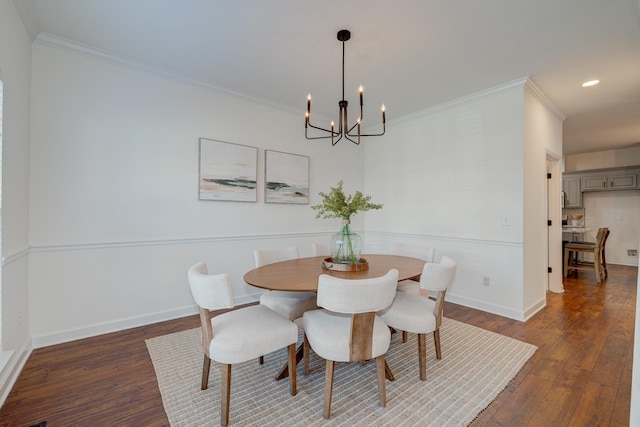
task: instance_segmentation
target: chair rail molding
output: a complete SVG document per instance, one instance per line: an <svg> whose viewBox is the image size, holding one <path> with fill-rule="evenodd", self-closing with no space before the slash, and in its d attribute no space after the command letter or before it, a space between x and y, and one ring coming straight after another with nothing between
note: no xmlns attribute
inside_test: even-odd
<svg viewBox="0 0 640 427"><path fill-rule="evenodd" d="M516 247L523 247L523 241L508 241L500 240L480 239L450 236L407 233L403 233L379 231L366 231L366 235L377 235L383 237L406 238L424 240L435 240L462 243L468 243L488 245L492 245Z"/></svg>
<svg viewBox="0 0 640 427"><path fill-rule="evenodd" d="M258 240L266 240L286 238L316 237L325 236L332 232L303 232L301 233L283 233L229 236L210 237L198 238L185 238L154 240L126 241L86 243L77 243L57 245L34 245L29 248L29 252L45 252L62 251L85 250L94 250L116 248L143 247L171 245L181 245L202 244L239 241Z"/></svg>
<svg viewBox="0 0 640 427"><path fill-rule="evenodd" d="M27 247L19 250L15 252L1 258L1 266L3 267L29 255L30 250L31 249Z"/></svg>

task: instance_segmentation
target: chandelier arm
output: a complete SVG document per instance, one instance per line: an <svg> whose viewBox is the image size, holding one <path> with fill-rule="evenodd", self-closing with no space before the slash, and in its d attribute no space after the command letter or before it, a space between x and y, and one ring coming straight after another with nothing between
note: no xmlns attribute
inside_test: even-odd
<svg viewBox="0 0 640 427"><path fill-rule="evenodd" d="M356 145L360 145L359 136L357 141L350 138L348 134L345 133L345 138Z"/></svg>
<svg viewBox="0 0 640 427"><path fill-rule="evenodd" d="M330 136L317 136L313 137L307 136L305 133L305 138L309 140L322 139L328 139L332 137Z"/></svg>
<svg viewBox="0 0 640 427"><path fill-rule="evenodd" d="M309 123L308 126L312 128L326 132L331 134L332 132L331 130L316 126ZM337 135L337 133L335 132L332 133L335 135Z"/></svg>
<svg viewBox="0 0 640 427"><path fill-rule="evenodd" d="M377 136L381 136L385 134L385 130L383 129L384 130L380 133L376 134L360 134L360 137L366 137ZM356 136L357 135L353 135L347 134L352 137Z"/></svg>
<svg viewBox="0 0 640 427"><path fill-rule="evenodd" d="M354 136L356 135L351 135L351 133L353 130L353 129L357 127L358 123L356 122L352 127L348 129L345 133L349 134L350 136Z"/></svg>
<svg viewBox="0 0 640 427"><path fill-rule="evenodd" d="M358 136L362 137L377 136L381 136L385 134L386 128L386 124L387 123L383 122L383 129L381 133L373 134L362 134L362 133ZM351 137L355 137L359 135L352 135L351 133L352 127L347 133L347 135Z"/></svg>
<svg viewBox="0 0 640 427"><path fill-rule="evenodd" d="M381 136L385 134L384 130L382 133L374 134L361 134L360 137L366 137L377 136Z"/></svg>
<svg viewBox="0 0 640 427"><path fill-rule="evenodd" d="M336 142L340 140L341 136L341 132L332 131L324 128L313 125L311 123L307 123L309 127L322 131L329 134L330 135L322 136L308 136L308 130L309 129L305 128L305 138L310 140L319 139L326 139L333 138L336 136L340 136L337 141L333 142L332 141L332 145L335 145Z"/></svg>

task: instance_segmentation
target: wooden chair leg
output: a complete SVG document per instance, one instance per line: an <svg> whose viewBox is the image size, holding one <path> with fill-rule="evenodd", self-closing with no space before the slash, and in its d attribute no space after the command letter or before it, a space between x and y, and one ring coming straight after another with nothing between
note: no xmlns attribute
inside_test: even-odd
<svg viewBox="0 0 640 427"><path fill-rule="evenodd" d="M408 333L406 331L402 331L402 342L405 343L408 341Z"/></svg>
<svg viewBox="0 0 640 427"><path fill-rule="evenodd" d="M421 382L426 380L426 334L418 334L418 341L419 363L419 370Z"/></svg>
<svg viewBox="0 0 640 427"><path fill-rule="evenodd" d="M442 358L441 351L441 345L440 338L439 329L436 329L433 333L436 355L437 359L441 359Z"/></svg>
<svg viewBox="0 0 640 427"><path fill-rule="evenodd" d="M222 364L221 367L221 426L227 426L229 421L230 399L231 377L231 364Z"/></svg>
<svg viewBox="0 0 640 427"><path fill-rule="evenodd" d="M326 362L325 384L324 393L324 407L323 416L326 420L330 418L330 411L332 396L333 381L334 377L334 372L335 362L328 360Z"/></svg>
<svg viewBox="0 0 640 427"><path fill-rule="evenodd" d="M304 375L308 375L309 371L309 359L310 347L306 334L304 335L303 344L303 363L304 369L303 371Z"/></svg>
<svg viewBox="0 0 640 427"><path fill-rule="evenodd" d="M596 279L598 282L602 282L604 279L604 275L602 269L600 257L600 252L598 251L594 251L594 267L595 271Z"/></svg>
<svg viewBox="0 0 640 427"><path fill-rule="evenodd" d="M295 343L288 346L288 369L290 385L290 392L293 397L297 394L297 389L296 366L296 347Z"/></svg>
<svg viewBox="0 0 640 427"><path fill-rule="evenodd" d="M385 367L386 367L384 355L376 357L377 378L379 397L379 402L382 407L386 407L386 382Z"/></svg>
<svg viewBox="0 0 640 427"><path fill-rule="evenodd" d="M395 378L386 360L386 358L384 363L385 367L385 373L386 379L388 379L390 381L395 381Z"/></svg>
<svg viewBox="0 0 640 427"><path fill-rule="evenodd" d="M211 362L211 360L205 353L204 358L202 376L201 386L201 390L203 390L207 389L208 385L208 380Z"/></svg>
<svg viewBox="0 0 640 427"><path fill-rule="evenodd" d="M568 276L569 268L569 256L570 252L569 250L565 248L564 251L564 269L563 276L566 278Z"/></svg>

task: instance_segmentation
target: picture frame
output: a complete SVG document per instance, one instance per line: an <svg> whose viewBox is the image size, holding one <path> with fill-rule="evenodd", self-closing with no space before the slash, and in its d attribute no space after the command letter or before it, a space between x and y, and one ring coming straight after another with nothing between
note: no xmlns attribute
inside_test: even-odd
<svg viewBox="0 0 640 427"><path fill-rule="evenodd" d="M258 148L254 147L205 138L200 138L199 145L199 200L257 202L257 174Z"/></svg>
<svg viewBox="0 0 640 427"><path fill-rule="evenodd" d="M309 204L309 156L300 155L272 150L265 150L265 203L302 204Z"/></svg>

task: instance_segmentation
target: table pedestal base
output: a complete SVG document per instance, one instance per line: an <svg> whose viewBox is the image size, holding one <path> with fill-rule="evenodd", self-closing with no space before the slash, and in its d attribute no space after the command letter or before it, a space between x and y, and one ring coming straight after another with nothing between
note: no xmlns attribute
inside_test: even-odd
<svg viewBox="0 0 640 427"><path fill-rule="evenodd" d="M276 375L275 380L278 381L288 377L288 366L286 362L285 364L279 373ZM394 382L395 378L385 358L385 373L386 379ZM296 351L296 366L303 358L303 345L300 345Z"/></svg>

